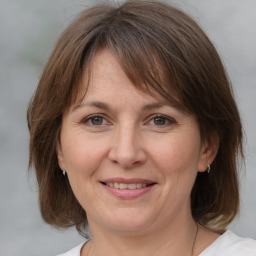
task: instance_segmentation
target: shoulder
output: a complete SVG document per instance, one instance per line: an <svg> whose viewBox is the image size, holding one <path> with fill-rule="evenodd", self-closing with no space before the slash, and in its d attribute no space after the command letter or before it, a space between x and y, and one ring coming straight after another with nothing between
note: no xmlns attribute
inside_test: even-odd
<svg viewBox="0 0 256 256"><path fill-rule="evenodd" d="M85 243L82 243L80 244L67 252L62 254L56 255L59 256L80 256L80 253L82 248L84 244Z"/></svg>
<svg viewBox="0 0 256 256"><path fill-rule="evenodd" d="M227 231L222 235L214 242L203 252L199 255L202 256L216 256L214 255L223 256L256 256L256 240L255 240L248 238L243 238L238 236L232 232L231 231Z"/></svg>

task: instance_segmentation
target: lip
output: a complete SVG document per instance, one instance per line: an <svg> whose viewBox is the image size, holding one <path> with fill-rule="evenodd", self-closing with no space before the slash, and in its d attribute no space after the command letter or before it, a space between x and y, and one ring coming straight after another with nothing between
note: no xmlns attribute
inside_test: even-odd
<svg viewBox="0 0 256 256"><path fill-rule="evenodd" d="M101 181L100 182L105 189L110 193L116 197L120 199L127 200L129 200L137 198L147 193L153 189L157 183L151 180L146 179L134 178L130 179L120 178L108 178L110 179L105 179ZM106 183L122 183L126 184L139 183L143 183L149 185L149 186L141 188L133 189L121 189L107 186Z"/></svg>
<svg viewBox="0 0 256 256"><path fill-rule="evenodd" d="M129 179L118 177L114 177L116 178L111 178L102 180L101 182L104 183L122 183L127 184L136 183L140 183L151 184L156 183L155 181L146 179L134 178L129 178Z"/></svg>

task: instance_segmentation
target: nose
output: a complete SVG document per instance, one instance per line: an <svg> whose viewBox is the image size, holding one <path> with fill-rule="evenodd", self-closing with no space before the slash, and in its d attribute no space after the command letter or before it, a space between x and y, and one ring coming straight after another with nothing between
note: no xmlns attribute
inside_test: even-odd
<svg viewBox="0 0 256 256"><path fill-rule="evenodd" d="M112 145L108 156L111 161L116 164L117 164L122 167L128 169L142 164L145 163L146 159L147 158L146 153L143 147L142 138L139 132L133 127L120 127L115 133L113 137Z"/></svg>

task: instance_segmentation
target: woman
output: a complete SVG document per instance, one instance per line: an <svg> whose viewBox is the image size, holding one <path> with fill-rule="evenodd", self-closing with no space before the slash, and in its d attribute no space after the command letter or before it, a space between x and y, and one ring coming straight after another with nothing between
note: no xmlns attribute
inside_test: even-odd
<svg viewBox="0 0 256 256"><path fill-rule="evenodd" d="M91 239L63 255L69 256L126 255L226 255L256 255L256 244L254 240L240 238L225 228L237 215L239 208L239 199L237 165L238 157L243 155L241 121L228 79L218 54L207 37L198 25L182 11L166 4L154 1L129 1L117 8L111 5L99 5L84 11L62 34L44 70L37 89L28 109L28 121L30 133L30 166L34 165L39 186L39 197L42 216L48 224L58 227L67 227L75 225L78 231L85 236L88 223Z"/></svg>

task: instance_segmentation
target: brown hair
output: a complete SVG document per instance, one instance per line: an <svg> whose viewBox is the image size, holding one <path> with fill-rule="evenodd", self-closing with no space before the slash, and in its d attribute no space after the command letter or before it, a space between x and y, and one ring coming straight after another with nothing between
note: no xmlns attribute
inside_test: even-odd
<svg viewBox="0 0 256 256"><path fill-rule="evenodd" d="M46 65L34 96L28 108L28 124L30 132L30 155L29 166L35 167L39 190L39 199L42 216L46 222L57 227L68 227L74 225L80 233L84 234L87 222L86 213L76 199L71 189L67 178L63 176L58 164L56 153L56 147L59 137L63 114L78 97L82 97L80 87L81 76L85 71L89 82L90 72L90 65L93 57L99 49L108 48L114 55L120 63L125 73L135 86L150 93L155 91L181 108L197 117L203 139L211 141L213 134L217 134L220 140L218 154L211 166L211 173L198 173L191 195L191 207L193 217L203 225L222 230L232 221L239 211L239 195L237 165L239 153L243 157L241 122L230 84L221 61L214 47L197 23L183 12L167 4L154 1L139 1L127 1L119 7L108 4L104 5L98 5L82 12L62 34Z"/></svg>

